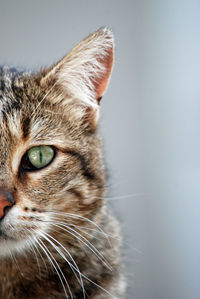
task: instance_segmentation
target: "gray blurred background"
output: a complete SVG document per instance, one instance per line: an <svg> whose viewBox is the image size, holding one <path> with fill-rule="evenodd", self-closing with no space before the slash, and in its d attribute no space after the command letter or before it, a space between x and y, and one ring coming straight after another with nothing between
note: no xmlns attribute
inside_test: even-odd
<svg viewBox="0 0 200 299"><path fill-rule="evenodd" d="M102 109L100 126L104 141L105 158L109 169L110 183L109 201L120 220L124 237L124 256L128 286L127 299L200 299L200 293L200 165L200 86L199 82L200 72L200 1L185 1L170 0L164 1L122 0L124 1L110 0L59 1L45 0L36 1L20 0L16 1L0 0L0 64L23 66L34 69L49 65L64 55L85 36L103 25L107 25L113 29L116 42L116 57L115 68L109 88L102 101Z"/></svg>

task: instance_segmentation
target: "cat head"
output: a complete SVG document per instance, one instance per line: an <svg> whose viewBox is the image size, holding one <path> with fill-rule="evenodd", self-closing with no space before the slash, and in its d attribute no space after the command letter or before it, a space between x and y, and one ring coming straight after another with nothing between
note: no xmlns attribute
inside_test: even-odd
<svg viewBox="0 0 200 299"><path fill-rule="evenodd" d="M22 251L33 242L38 242L48 232L56 233L61 229L57 224L60 220L71 223L82 225L94 222L102 206L102 197L104 193L105 177L104 168L102 160L101 146L97 131L100 101L107 87L112 70L114 45L112 32L106 28L102 28L90 35L80 43L67 55L57 63L48 69L44 69L39 72L32 74L22 72L6 67L1 68L0 75L0 139L1 145L0 152L1 156L0 161L0 255L6 255L13 250Z"/></svg>

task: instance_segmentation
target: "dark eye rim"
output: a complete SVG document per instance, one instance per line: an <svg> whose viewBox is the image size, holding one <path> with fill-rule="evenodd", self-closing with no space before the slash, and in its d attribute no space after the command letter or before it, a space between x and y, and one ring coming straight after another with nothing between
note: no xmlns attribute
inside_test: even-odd
<svg viewBox="0 0 200 299"><path fill-rule="evenodd" d="M52 159L49 163L44 166L40 168L35 167L30 161L28 157L28 152L29 148L23 156L21 160L20 167L20 171L21 173L28 172L36 172L41 170L49 166L54 160L57 154L57 148L56 150L55 146L49 145L46 146L49 146L53 149L54 154ZM36 147L39 146L44 146L46 145L44 145L39 145L35 146ZM30 149L35 147L31 147Z"/></svg>

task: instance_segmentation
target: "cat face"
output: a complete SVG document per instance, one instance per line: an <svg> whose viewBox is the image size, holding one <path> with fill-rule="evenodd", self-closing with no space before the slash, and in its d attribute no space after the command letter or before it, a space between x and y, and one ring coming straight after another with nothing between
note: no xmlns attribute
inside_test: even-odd
<svg viewBox="0 0 200 299"><path fill-rule="evenodd" d="M1 144L0 151L0 255L9 255L13 250L21 252L45 236L46 233L51 231L52 236L58 234L61 229L60 225L61 219L75 225L83 226L85 222L89 223L94 220L102 206L102 197L104 193L105 176L100 141L97 132L97 125L100 100L107 86L111 74L113 59L113 37L111 32L105 28L97 31L78 44L68 55L52 67L35 74L24 73L4 66L0 71L0 140ZM72 236L65 234L66 241L70 245L72 241Z"/></svg>

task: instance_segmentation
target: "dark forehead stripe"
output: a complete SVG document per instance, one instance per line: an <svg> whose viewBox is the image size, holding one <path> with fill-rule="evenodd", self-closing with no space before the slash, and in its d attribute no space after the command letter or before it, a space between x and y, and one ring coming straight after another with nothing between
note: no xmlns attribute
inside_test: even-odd
<svg viewBox="0 0 200 299"><path fill-rule="evenodd" d="M25 139L29 136L30 132L30 119L31 118L27 117L26 118L22 120L22 126L23 138Z"/></svg>

